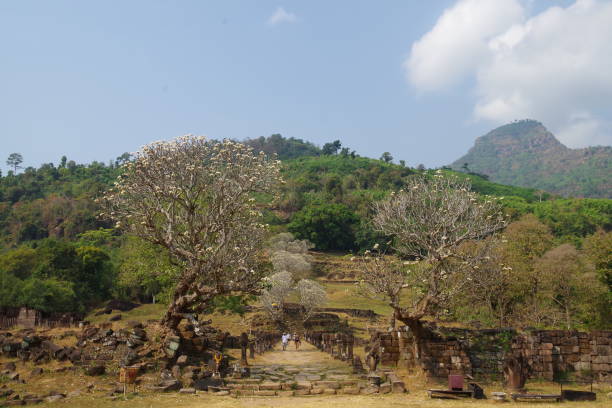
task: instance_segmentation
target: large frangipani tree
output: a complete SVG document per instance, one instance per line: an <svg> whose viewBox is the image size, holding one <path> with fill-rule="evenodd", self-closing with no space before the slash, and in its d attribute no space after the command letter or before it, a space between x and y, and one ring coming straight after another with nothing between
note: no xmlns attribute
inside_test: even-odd
<svg viewBox="0 0 612 408"><path fill-rule="evenodd" d="M394 312L394 317L407 325L417 337L423 334L421 319L427 315L432 314L465 284L465 268L476 268L487 255L487 248L470 253L460 250L462 244L469 241L480 240L497 232L506 225L506 219L502 213L500 203L494 198L479 196L471 190L469 180L444 176L440 171L429 177L416 177L409 179L404 189L379 202L374 204L375 215L373 221L375 228L386 235L392 236L394 249L407 263L415 263L414 267L408 267L402 272L396 264L388 264L384 257L367 263L362 276L372 289L387 297ZM397 287L403 287L403 291L397 291ZM405 294L410 299L402 299Z"/></svg>
<svg viewBox="0 0 612 408"><path fill-rule="evenodd" d="M271 275L268 279L268 287L262 292L261 301L264 308L270 316L275 320L279 320L283 313L285 301L294 289L294 282L292 274L286 271L282 271Z"/></svg>
<svg viewBox="0 0 612 408"><path fill-rule="evenodd" d="M295 288L301 306L303 311L303 322L309 319L317 308L321 307L327 301L327 295L324 287L312 280L306 279L301 279L297 284Z"/></svg>
<svg viewBox="0 0 612 408"><path fill-rule="evenodd" d="M171 141L157 142L145 146L126 164L113 189L104 196L107 216L116 221L116 226L145 240L166 248L173 259L181 265L182 269L177 281L172 300L162 321L163 326L175 330L185 313L201 310L217 295L245 293L256 294L260 293L262 273L256 262L256 254L262 245L266 228L260 221L260 216L253 193L272 193L281 180L279 174L280 162L268 159L263 153L257 155L247 146L230 140L214 141L188 135Z"/></svg>

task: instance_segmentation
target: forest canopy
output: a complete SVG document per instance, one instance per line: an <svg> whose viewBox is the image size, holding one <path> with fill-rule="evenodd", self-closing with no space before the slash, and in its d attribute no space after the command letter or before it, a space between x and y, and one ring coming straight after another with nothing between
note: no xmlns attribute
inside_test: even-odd
<svg viewBox="0 0 612 408"><path fill-rule="evenodd" d="M85 311L110 298L123 298L141 301L169 301L180 269L166 251L157 250L142 240L120 232L108 221L97 216L102 210L96 201L124 171L122 165L133 159L125 153L107 163L78 164L62 156L57 164L47 163L38 167L15 168L0 177L0 306L31 306L47 312ZM509 226L504 233L511 236L516 228L532 225L516 239L507 240L496 254L510 270L496 271L499 281L512 280L506 292L490 292L495 302L483 303L486 298L466 296L454 303L449 313L457 319L478 319L492 323L525 318L527 311L534 311L529 302L540 302L542 313L567 305L573 324L601 327L605 324L605 316L588 308L610 309L610 231L612 227L612 199L561 198L539 190L496 184L474 173L469 174L442 168L437 173L469 179L473 193L497 197L509 219ZM278 199L266 194L253 195L263 221L271 226L271 233L291 231L296 238L311 241L315 250L362 253L377 244L385 249L391 238L372 226L373 204L404 188L416 178L432 178L436 173L435 169L393 163L393 152L379 160L361 157L338 141L332 141L323 149L303 140L273 135L245 141L255 151L277 156L282 160L280 172L284 181ZM551 297L547 291L558 293L565 289L545 284L537 296L528 298L520 294L532 274L546 275L553 265L573 263L578 266L565 270L569 281L598 282L592 285L603 292L593 293L574 287L572 304L558 297ZM537 232L537 246L513 247ZM542 321L541 325L564 325L568 319L554 313L555 321ZM536 253L530 254L539 245L544 245ZM538 321L534 314L530 321Z"/></svg>

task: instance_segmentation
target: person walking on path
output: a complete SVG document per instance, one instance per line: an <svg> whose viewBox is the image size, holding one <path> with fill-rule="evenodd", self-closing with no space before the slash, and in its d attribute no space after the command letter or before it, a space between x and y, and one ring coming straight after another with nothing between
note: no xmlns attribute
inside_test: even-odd
<svg viewBox="0 0 612 408"><path fill-rule="evenodd" d="M281 338L282 346L283 351L286 351L287 346L290 339L290 335L288 333L284 333Z"/></svg>
<svg viewBox="0 0 612 408"><path fill-rule="evenodd" d="M301 341L299 336L296 332L293 336L293 338L295 345L296 351L298 350L301 344Z"/></svg>

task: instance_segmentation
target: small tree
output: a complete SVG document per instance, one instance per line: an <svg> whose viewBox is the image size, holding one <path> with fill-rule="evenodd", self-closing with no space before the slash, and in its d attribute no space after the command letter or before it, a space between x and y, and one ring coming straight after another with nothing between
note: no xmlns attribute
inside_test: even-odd
<svg viewBox="0 0 612 408"><path fill-rule="evenodd" d="M327 298L325 289L321 285L314 281L306 279L301 279L296 286L296 289L300 304L303 310L303 321L307 321L312 315L316 308L320 307L325 303Z"/></svg>
<svg viewBox="0 0 612 408"><path fill-rule="evenodd" d="M342 144L339 140L335 140L335 141L329 143L325 143L322 149L322 153L325 155L335 155L341 148Z"/></svg>
<svg viewBox="0 0 612 408"><path fill-rule="evenodd" d="M284 271L273 274L269 278L269 288L264 290L261 299L264 308L272 318L276 320L279 319L283 312L285 301L294 288L294 283L293 276L288 271Z"/></svg>
<svg viewBox="0 0 612 408"><path fill-rule="evenodd" d="M574 327L581 308L585 306L589 307L596 303L596 299L607 293L605 286L598 280L595 272L590 270L583 262L578 252L574 246L566 243L548 251L536 262L535 271L542 276L542 285L541 294L560 310L562 318L568 331ZM590 309L588 314L593 314Z"/></svg>
<svg viewBox="0 0 612 408"><path fill-rule="evenodd" d="M378 250L378 244L376 244L373 251L366 251L360 259L361 262L359 274L359 286L365 296L373 298L379 298L388 302L393 308L400 307L400 294L407 282L407 274L406 267L395 257L390 256ZM389 328L395 328L395 317L394 312L390 317Z"/></svg>
<svg viewBox="0 0 612 408"><path fill-rule="evenodd" d="M23 156L19 153L11 153L8 158L6 162L7 165L13 167L14 174L15 173L16 173L18 169L22 167L20 166L23 161Z"/></svg>
<svg viewBox="0 0 612 408"><path fill-rule="evenodd" d="M294 279L301 279L310 276L312 269L310 262L310 258L308 255L297 253L293 253L286 251L278 251L271 254L271 259L274 271L286 271L290 273Z"/></svg>
<svg viewBox="0 0 612 408"><path fill-rule="evenodd" d="M389 304L393 308L395 317L409 327L418 340L425 334L421 319L429 314L434 314L464 282L461 278L463 269L477 266L482 260L482 251L478 251L472 256L462 253L459 249L464 242L482 239L505 227L506 222L501 212L501 205L495 200L488 197L479 197L471 191L469 181L451 177L444 177L439 170L432 178L418 177L410 179L403 190L374 205L375 215L373 221L375 228L387 235L394 237L394 247L398 254L414 261L421 261L415 275L419 278L402 286L409 290L410 300L403 304L396 300L389 299ZM392 274L393 280L398 278ZM369 280L375 278L365 277Z"/></svg>
<svg viewBox="0 0 612 408"><path fill-rule="evenodd" d="M260 293L263 270L257 267L256 256L263 242L266 226L261 223L253 192L271 193L279 180L279 162L268 160L264 154L254 155L251 148L228 139L221 142L209 141L201 137L185 136L169 142L157 142L146 146L123 166L124 172L115 184L115 188L105 195L106 215L116 221L116 226L147 241L166 248L170 256L181 265L182 270L177 280L172 300L161 323L170 330L175 330L185 313L202 310L218 295L239 294L256 294Z"/></svg>
<svg viewBox="0 0 612 408"><path fill-rule="evenodd" d="M392 162L393 158L393 157L389 152L385 152L381 155L380 160L381 160L387 163L388 163Z"/></svg>

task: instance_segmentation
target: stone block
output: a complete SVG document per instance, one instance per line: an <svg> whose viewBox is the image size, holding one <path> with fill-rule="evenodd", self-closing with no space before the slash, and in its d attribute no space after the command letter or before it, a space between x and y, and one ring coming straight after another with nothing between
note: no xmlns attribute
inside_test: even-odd
<svg viewBox="0 0 612 408"><path fill-rule="evenodd" d="M402 393L406 392L406 390L405 385L403 381L393 381L392 384L392 392L395 393Z"/></svg>
<svg viewBox="0 0 612 408"><path fill-rule="evenodd" d="M392 390L392 385L390 382L386 382L386 383L381 384L379 388L379 393L384 394L390 393Z"/></svg>
<svg viewBox="0 0 612 408"><path fill-rule="evenodd" d="M367 386L367 387L360 389L360 393L365 395L369 395L376 394L379 392L379 387L371 385Z"/></svg>
<svg viewBox="0 0 612 408"><path fill-rule="evenodd" d="M310 388L306 389L297 389L294 391L294 395L296 396L299 396L310 395Z"/></svg>
<svg viewBox="0 0 612 408"><path fill-rule="evenodd" d="M323 394L326 395L335 395L337 391L336 390L336 389L329 388L325 388L323 391Z"/></svg>
<svg viewBox="0 0 612 408"><path fill-rule="evenodd" d="M340 394L351 395L358 395L360 391L360 388L358 387L346 387L344 388L343 388L338 391Z"/></svg>
<svg viewBox="0 0 612 408"><path fill-rule="evenodd" d="M254 394L254 390L250 389L236 389L231 391L232 394L238 396L253 396Z"/></svg>
<svg viewBox="0 0 612 408"><path fill-rule="evenodd" d="M312 383L307 381L300 381L296 383L296 390L311 389L312 387Z"/></svg>
<svg viewBox="0 0 612 408"><path fill-rule="evenodd" d="M328 389L337 389L341 388L340 383L337 381L317 381L313 384L317 387Z"/></svg>
<svg viewBox="0 0 612 408"><path fill-rule="evenodd" d="M281 383L275 382L265 382L259 385L259 387L260 390L275 390L273 391L281 390Z"/></svg>
<svg viewBox="0 0 612 408"><path fill-rule="evenodd" d="M253 395L258 396L264 396L268 397L272 396L276 396L276 392L273 390L255 390Z"/></svg>

